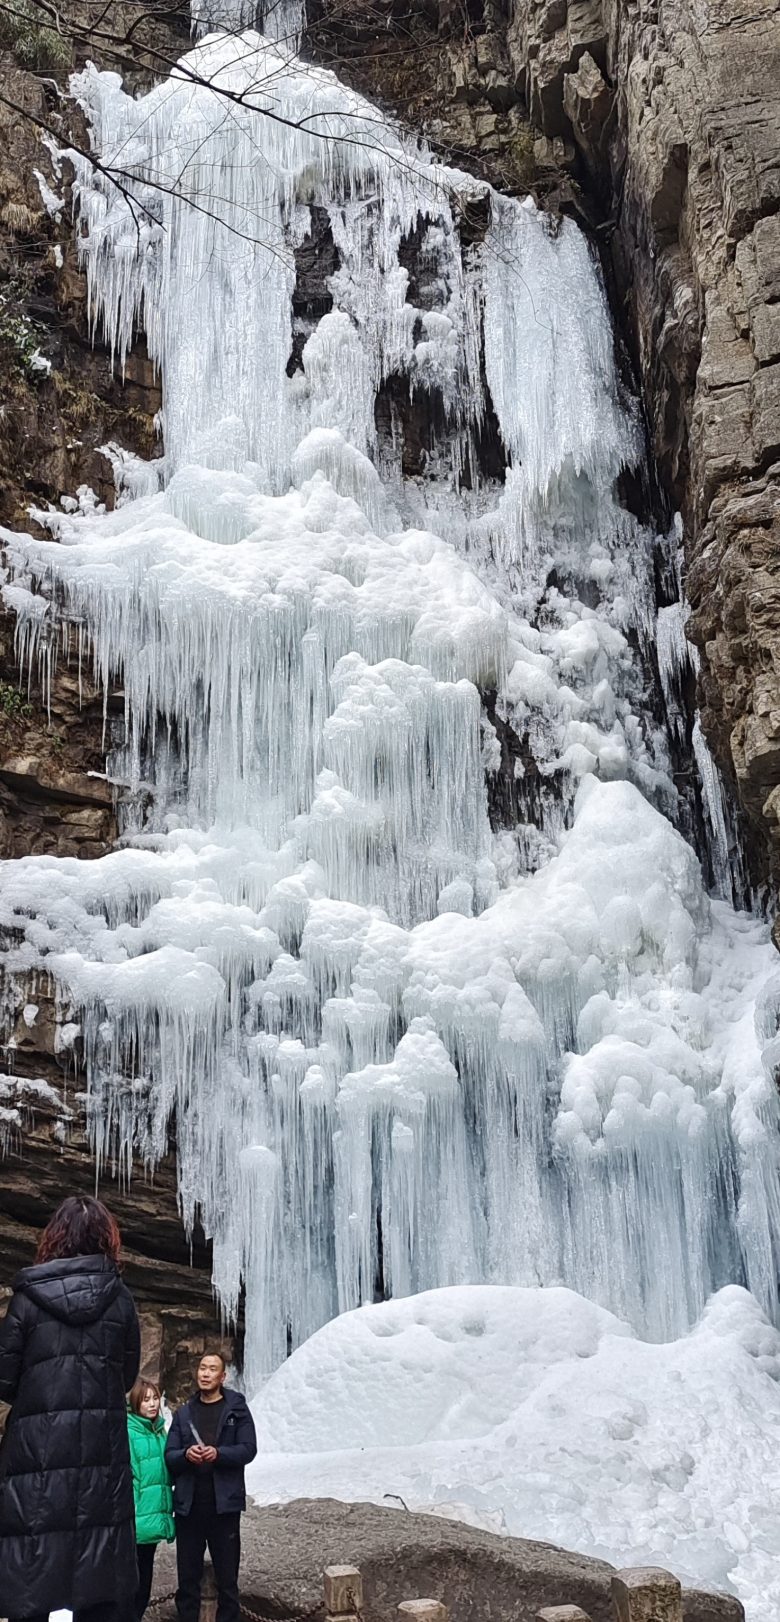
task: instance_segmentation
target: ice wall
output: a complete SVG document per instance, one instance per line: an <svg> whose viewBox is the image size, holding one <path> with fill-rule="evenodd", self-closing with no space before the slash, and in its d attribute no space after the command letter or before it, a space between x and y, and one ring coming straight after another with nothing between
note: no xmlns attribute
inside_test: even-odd
<svg viewBox="0 0 780 1622"><path fill-rule="evenodd" d="M718 1285L745 1282L776 1313L778 1109L773 1059L780 989L761 990L773 961L763 928L706 898L696 857L672 825L678 804L653 679L653 539L614 499L616 475L640 454L631 412L617 385L606 300L587 245L578 231L439 165L330 74L290 59L289 50L251 33L203 38L168 81L137 101L91 67L75 80L104 168L76 159L76 203L93 315L121 363L140 321L163 379L164 458L146 470L117 457L118 508L40 515L53 539L5 533L23 666L45 672L67 651L124 696L125 722L110 769L125 786L123 847L94 863L40 857L4 865L0 913L10 1005L34 975L50 975L86 1058L95 1153L128 1167L134 1150L151 1166L166 1149L174 1111L183 1214L214 1236L215 1286L229 1315L246 1280L250 1386L333 1313L380 1295L468 1281L569 1283L658 1339L686 1328ZM306 325L293 312L297 258L316 221L326 219L334 254L329 311ZM429 402L440 430L417 477L404 476L398 417L382 428L390 390ZM518 823L495 829L487 797L512 735ZM480 442L495 419L507 476L480 475ZM105 174L117 162L128 178L120 195ZM671 628L664 669L679 656Z"/></svg>

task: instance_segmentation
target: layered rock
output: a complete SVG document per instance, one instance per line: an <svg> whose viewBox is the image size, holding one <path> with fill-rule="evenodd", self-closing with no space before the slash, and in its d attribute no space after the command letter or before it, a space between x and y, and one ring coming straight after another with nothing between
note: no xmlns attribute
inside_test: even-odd
<svg viewBox="0 0 780 1622"><path fill-rule="evenodd" d="M108 1202L122 1229L124 1275L135 1297L142 1325L143 1369L153 1379L162 1378L174 1400L191 1386L193 1365L206 1345L221 1345L232 1355L233 1339L222 1335L212 1299L210 1255L201 1233L186 1241L179 1214L174 1153L169 1153L150 1176L140 1165L96 1162L89 1131L89 1107L78 1065L78 1027L66 1023L51 986L39 981L29 992L36 999L19 1008L0 1077L0 1295L7 1293L18 1270L32 1262L42 1226L65 1194L97 1194Z"/></svg>
<svg viewBox="0 0 780 1622"><path fill-rule="evenodd" d="M0 53L0 274L0 524L29 528L31 508L56 507L84 486L88 498L112 507L115 497L112 460L101 447L115 443L146 458L160 453L154 420L160 405L160 387L139 341L122 378L90 331L85 281L77 266L73 231L67 207L46 209L35 171L41 171L52 195L62 195L42 137L50 132L61 143L86 140L77 109L60 100L50 68L46 74L24 70L10 49ZM193 1361L206 1343L219 1343L223 1332L212 1301L210 1253L201 1235L188 1245L179 1216L173 1153L149 1180L142 1167L94 1166L78 1043L62 1039L63 1011L56 1008L51 989L37 983L19 1005L15 1031L0 1060L0 1310L17 1270L32 1260L40 1231L58 1202L68 1193L100 1193L116 1213L124 1234L126 1275L142 1314L145 1372L161 1375L173 1396L189 1385ZM113 717L83 671L59 658L46 693L37 666L20 680L12 610L0 611L0 857L48 854L86 859L103 854L117 839L115 789L106 779L105 752ZM148 32L131 65L108 43L93 53L148 82L157 52L174 61L187 41L188 21L183 9L178 28ZM78 30L90 22L90 8L74 4L64 9L74 21L73 66L88 53ZM133 10L112 6L111 30L120 39Z"/></svg>
<svg viewBox="0 0 780 1622"><path fill-rule="evenodd" d="M657 466L669 500L683 512L686 528L687 592L694 611L687 631L702 655L699 695L704 731L722 769L732 780L751 824L753 873L778 875L780 847L780 714L778 684L780 498L777 466L780 449L780 18L776 5L713 0L702 10L685 1L547 0L542 6L517 0L509 33L510 55L529 108L549 140L573 141L579 154L581 178L601 210L616 283L631 332Z"/></svg>
<svg viewBox="0 0 780 1622"><path fill-rule="evenodd" d="M534 132L517 85L508 49L506 8L503 0L400 0L379 0L367 7L363 0L308 0L305 52L394 115L423 131L441 155L453 164L476 172L500 190L517 193L542 183L545 191L559 187L563 177L560 164L543 177L534 158Z"/></svg>

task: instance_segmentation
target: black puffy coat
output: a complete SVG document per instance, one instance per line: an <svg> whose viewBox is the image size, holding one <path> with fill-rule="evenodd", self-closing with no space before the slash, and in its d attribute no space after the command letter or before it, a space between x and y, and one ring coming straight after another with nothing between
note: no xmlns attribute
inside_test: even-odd
<svg viewBox="0 0 780 1622"><path fill-rule="evenodd" d="M109 1602L134 1591L136 1580L133 1493L128 1444L125 1393L138 1375L140 1338L135 1306L113 1263L100 1255L51 1262L26 1268L18 1275L6 1317L0 1323L0 1398L12 1405L0 1455L0 1608L11 1617Z"/></svg>

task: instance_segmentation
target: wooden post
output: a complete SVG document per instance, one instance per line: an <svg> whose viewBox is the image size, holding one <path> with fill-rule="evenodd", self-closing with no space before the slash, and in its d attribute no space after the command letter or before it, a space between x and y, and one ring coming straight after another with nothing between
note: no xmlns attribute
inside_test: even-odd
<svg viewBox="0 0 780 1622"><path fill-rule="evenodd" d="M573 1604L562 1604L562 1605L543 1608L536 1613L536 1622L590 1622L588 1614L578 1606Z"/></svg>
<svg viewBox="0 0 780 1622"><path fill-rule="evenodd" d="M347 1622L360 1614L363 1608L363 1589L361 1573L357 1567L345 1565L327 1567L324 1572L324 1599L326 1615L333 1622Z"/></svg>
<svg viewBox="0 0 780 1622"><path fill-rule="evenodd" d="M682 1622L682 1593L680 1580L663 1568L644 1567L640 1568L626 1568L617 1572L611 1583L613 1606L616 1622Z"/></svg>
<svg viewBox="0 0 780 1622"><path fill-rule="evenodd" d="M440 1601L428 1598L403 1601L397 1606L399 1616L409 1622L448 1622L449 1614L447 1607Z"/></svg>
<svg viewBox="0 0 780 1622"><path fill-rule="evenodd" d="M209 1560L205 1565L201 1588L199 1622L216 1622L217 1602L217 1589L212 1565Z"/></svg>

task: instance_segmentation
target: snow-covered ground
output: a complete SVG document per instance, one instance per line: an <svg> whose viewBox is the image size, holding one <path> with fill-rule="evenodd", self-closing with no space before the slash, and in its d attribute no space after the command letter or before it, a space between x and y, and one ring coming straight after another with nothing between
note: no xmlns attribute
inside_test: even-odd
<svg viewBox="0 0 780 1622"><path fill-rule="evenodd" d="M278 1369L254 1404L260 1453L249 1474L250 1492L261 1503L317 1496L395 1503L454 1516L494 1531L547 1540L622 1564L663 1564L691 1584L734 1590L755 1620L780 1617L780 1337L748 1293L732 1285L712 1297L698 1325L686 1337L664 1345L640 1341L615 1316L568 1289L471 1286L442 1289L353 1311L327 1324Z"/></svg>

